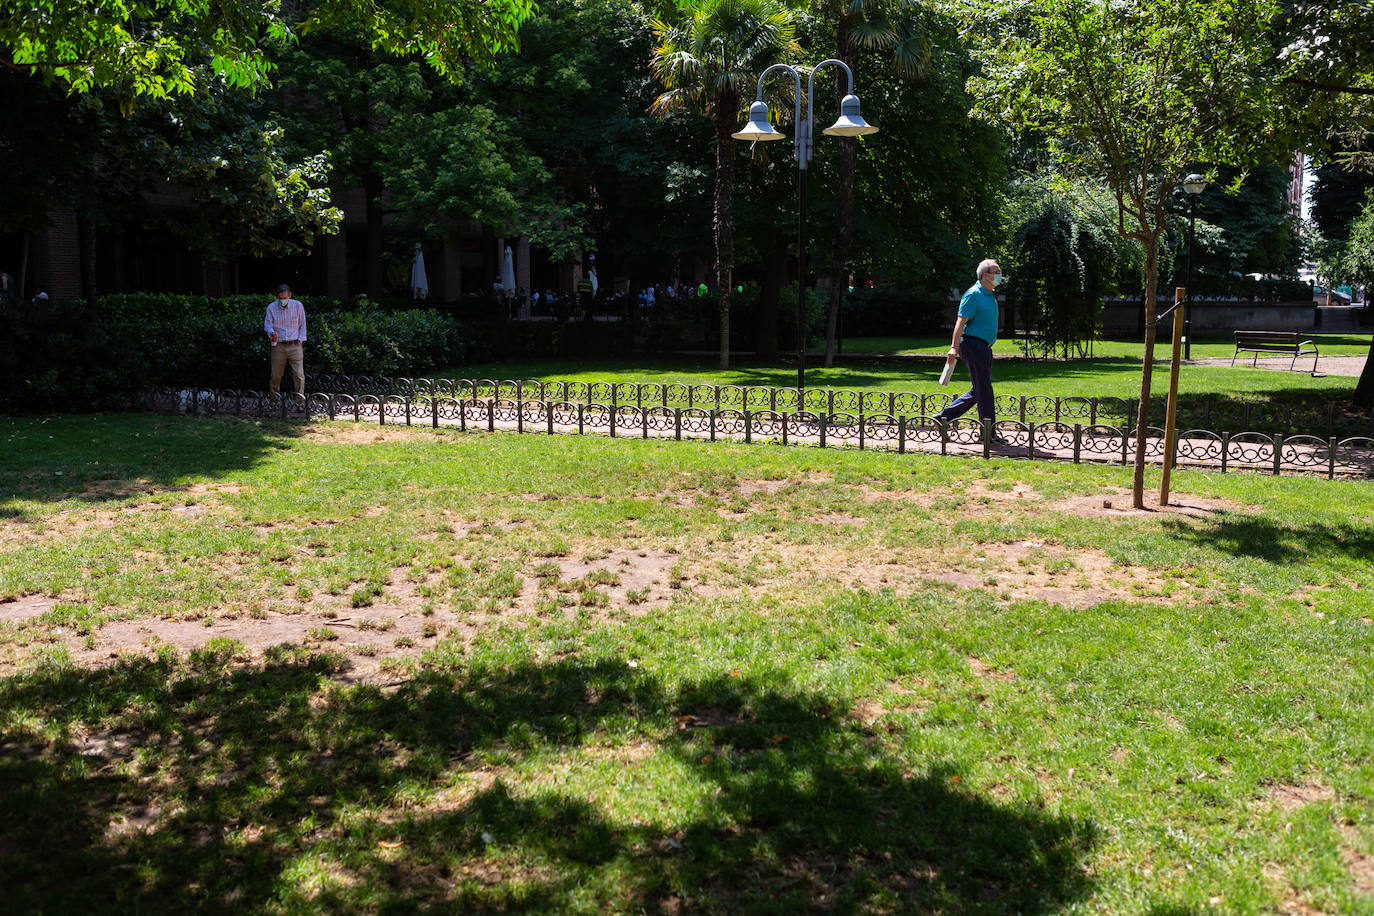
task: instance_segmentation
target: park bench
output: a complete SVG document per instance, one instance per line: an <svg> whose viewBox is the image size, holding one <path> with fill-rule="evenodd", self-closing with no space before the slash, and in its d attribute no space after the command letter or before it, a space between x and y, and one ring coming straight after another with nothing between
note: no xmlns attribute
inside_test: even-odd
<svg viewBox="0 0 1374 916"><path fill-rule="evenodd" d="M1294 368L1297 358L1312 355L1314 359L1312 374L1316 375L1317 363L1319 355L1316 345L1310 340L1300 340L1297 332L1278 331L1238 330L1234 333L1236 348L1230 365L1234 366L1236 357L1242 352L1251 352L1255 354L1252 360L1252 366L1256 365L1258 357L1261 353L1291 354L1290 370Z"/></svg>

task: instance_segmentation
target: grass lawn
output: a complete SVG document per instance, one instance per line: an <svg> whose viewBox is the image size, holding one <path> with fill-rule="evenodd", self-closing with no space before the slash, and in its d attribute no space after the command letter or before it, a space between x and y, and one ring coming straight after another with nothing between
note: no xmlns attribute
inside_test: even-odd
<svg viewBox="0 0 1374 916"><path fill-rule="evenodd" d="M858 337L844 340L844 350L847 355L922 355L941 356L948 350L949 334L939 336L911 337ZM1369 352L1369 334L1312 334L1302 339L1312 339L1323 356L1363 356ZM1194 340L1191 351L1193 359L1212 358L1231 358L1235 351L1233 337L1200 337ZM1093 344L1093 356L1100 358L1141 358L1143 344L1138 340L1101 340ZM1021 351L1019 341L1002 341L998 347L1009 353ZM1167 340L1157 341L1157 354L1167 358L1171 343Z"/></svg>
<svg viewBox="0 0 1374 916"><path fill-rule="evenodd" d="M793 387L797 382L795 363L738 359L729 371L719 370L717 357L636 357L524 361L456 367L442 375L454 378L520 379L751 385ZM1045 361L1022 358L1015 342L1003 341L997 345L993 377L998 394L1138 398L1142 347L1141 343L1101 342L1093 358ZM815 355L808 359L806 386L925 393L964 391L969 377L961 365L948 389L936 384L949 338L862 338L848 342L842 364L826 370ZM1206 396L1220 399L1275 400L1297 404L1347 401L1358 380L1354 377L1330 376L1312 377L1306 372L1244 367L1185 365L1180 376L1180 392L1186 396ZM1368 338L1331 336L1318 343L1323 355L1362 355L1368 352ZM1234 347L1219 342L1194 344L1194 358L1231 356ZM1168 365L1157 365L1154 392L1161 397L1168 392ZM915 357L909 360L873 360L863 356L906 354ZM1168 359L1169 349L1162 345L1156 350L1159 358ZM1273 367L1289 365L1275 357L1266 360Z"/></svg>
<svg viewBox="0 0 1374 916"><path fill-rule="evenodd" d="M6 877L0 912L120 912L1015 913L1374 913L1374 488L1369 483L1175 472L1185 511L1128 512L1128 469L757 446L123 416L0 419L0 856Z"/></svg>

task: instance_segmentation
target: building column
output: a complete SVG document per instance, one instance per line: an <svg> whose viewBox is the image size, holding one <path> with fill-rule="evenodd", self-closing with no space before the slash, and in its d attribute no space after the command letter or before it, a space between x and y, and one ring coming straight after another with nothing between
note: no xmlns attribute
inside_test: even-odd
<svg viewBox="0 0 1374 916"><path fill-rule="evenodd" d="M79 235L75 210L65 209L49 213L53 225L34 234L26 284L34 294L41 288L46 288L50 297L56 299L72 299L81 297L81 269Z"/></svg>

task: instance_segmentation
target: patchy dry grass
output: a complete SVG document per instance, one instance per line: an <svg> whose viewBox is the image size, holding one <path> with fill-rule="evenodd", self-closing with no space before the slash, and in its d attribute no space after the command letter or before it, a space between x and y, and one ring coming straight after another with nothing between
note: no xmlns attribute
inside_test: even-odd
<svg viewBox="0 0 1374 916"><path fill-rule="evenodd" d="M321 912L415 909L570 912L1358 912L1370 905L1374 834L1374 729L1369 692L1374 499L1367 484L1179 473L1180 505L1165 512L1129 512L1120 470L725 445L502 436L323 424L316 427L124 417L8 422L9 462L0 469L0 842L17 911L68 911L100 898L123 910Z"/></svg>

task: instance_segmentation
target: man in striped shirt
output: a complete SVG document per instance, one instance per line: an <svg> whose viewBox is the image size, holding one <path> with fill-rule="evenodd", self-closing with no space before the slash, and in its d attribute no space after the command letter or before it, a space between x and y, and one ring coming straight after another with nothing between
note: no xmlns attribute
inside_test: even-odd
<svg viewBox="0 0 1374 916"><path fill-rule="evenodd" d="M271 354L270 392L274 399L278 397L281 378L286 365L290 364L296 380L298 394L305 395L305 378L303 368L303 346L306 340L306 317L302 303L292 297L289 285L283 284L276 289L276 301L268 305L264 325L272 347Z"/></svg>

